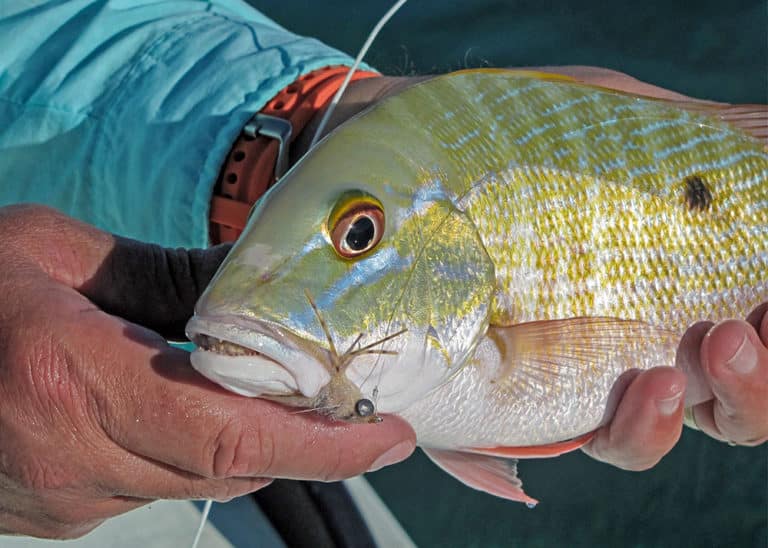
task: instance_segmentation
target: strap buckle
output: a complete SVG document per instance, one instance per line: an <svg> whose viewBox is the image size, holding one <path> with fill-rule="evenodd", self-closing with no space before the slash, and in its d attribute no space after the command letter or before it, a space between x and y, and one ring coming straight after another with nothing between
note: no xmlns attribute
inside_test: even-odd
<svg viewBox="0 0 768 548"><path fill-rule="evenodd" d="M260 135L277 140L279 145L277 158L275 166L275 180L278 180L287 172L289 159L288 154L288 147L292 133L292 125L288 120L273 116L260 113L256 113L248 122L244 127L242 131L246 135L254 138Z"/></svg>

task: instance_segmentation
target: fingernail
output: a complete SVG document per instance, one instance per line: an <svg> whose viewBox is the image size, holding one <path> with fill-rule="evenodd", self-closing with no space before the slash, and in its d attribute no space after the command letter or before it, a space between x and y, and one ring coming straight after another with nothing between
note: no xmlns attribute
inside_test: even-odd
<svg viewBox="0 0 768 548"><path fill-rule="evenodd" d="M757 350L752 343L748 336L744 334L744 339L732 357L724 362L730 369L739 374L747 374L754 370L758 362L758 357Z"/></svg>
<svg viewBox="0 0 768 548"><path fill-rule="evenodd" d="M376 471L382 468L396 463L406 459L413 452L414 448L413 444L410 442L401 442L388 450L376 459L372 464L369 469L370 472Z"/></svg>
<svg viewBox="0 0 768 548"><path fill-rule="evenodd" d="M657 408L659 412L662 416L670 416L676 413L681 403L682 395L682 391L677 394L673 396L668 398L662 399L656 401Z"/></svg>

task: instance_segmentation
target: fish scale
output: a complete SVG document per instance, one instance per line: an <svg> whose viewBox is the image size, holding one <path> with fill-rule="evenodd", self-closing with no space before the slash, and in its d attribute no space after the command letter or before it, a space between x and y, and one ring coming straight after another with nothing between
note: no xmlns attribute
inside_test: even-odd
<svg viewBox="0 0 768 548"><path fill-rule="evenodd" d="M457 141L453 133L487 119L512 121L504 134L473 134L473 149L454 150L443 161L466 175L460 206L473 221L495 266L496 290L490 324L501 325L584 316L631 318L667 328L681 335L688 326L703 318L714 320L743 316L768 297L768 156L763 144L717 120L654 101L583 86L552 86L545 82L477 73L443 83L461 89L461 97L473 97L481 88L485 103L472 112L463 105L450 115L451 127L435 133L448 143ZM494 365L476 363L457 374L454 380L404 412L428 446L449 447L457 437L469 446L551 443L588 431L601 423L603 408L590 399L597 393L607 394L616 376L624 369L674 363L674 345L667 342L636 349L635 358L600 377L555 398L556 404L543 403L546 398L511 397L507 389L488 384ZM712 201L704 210L692 210L686 205L685 178L698 175L712 192ZM440 401L460 402L455 409L421 418ZM431 89L431 95L456 97ZM432 103L435 111L451 105ZM421 110L426 119L433 113Z"/></svg>
<svg viewBox="0 0 768 548"><path fill-rule="evenodd" d="M643 319L683 329L698 318L738 316L766 295L768 284L758 275L768 267L768 162L763 145L713 118L669 107L665 103L583 86L554 86L548 81L495 73L476 72L436 81L430 89L414 89L407 111L424 121L425 132L437 138L439 146L450 151L442 161L462 175L467 194L459 201L475 224L497 268L498 285L513 292L513 299L497 299L492 323L593 315ZM685 177L699 175L712 191L713 201L704 212L685 209ZM504 133L478 131L488 119L507 124ZM533 235L526 246L507 245L511 241ZM402 109L403 105L393 101L390 109ZM463 100L480 96L483 103Z"/></svg>
<svg viewBox="0 0 768 548"><path fill-rule="evenodd" d="M768 269L768 234L764 225L749 225L739 212L722 211L716 200L708 211L690 212L679 202L644 195L631 187L567 173L537 169L516 169L477 187L465 201L466 212L472 218L495 265L498 287L508 289L512 298L496 305L491 322L499 325L536 320L577 316L605 316L642 319L683 329L700 317L739 315L768 292L768 283L758 274ZM537 186L536 192L519 192L521 186ZM526 246L510 246L520 237L525 238Z"/></svg>

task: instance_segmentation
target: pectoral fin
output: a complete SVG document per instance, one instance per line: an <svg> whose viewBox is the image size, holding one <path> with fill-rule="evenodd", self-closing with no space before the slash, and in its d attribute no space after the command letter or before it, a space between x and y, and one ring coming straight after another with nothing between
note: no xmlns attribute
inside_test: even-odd
<svg viewBox="0 0 768 548"><path fill-rule="evenodd" d="M517 460L498 458L491 456L456 451L432 449L424 449L425 454L443 470L468 486L487 493L510 500L522 502L532 507L539 502L525 494L522 488L522 483L518 477L516 468Z"/></svg>
<svg viewBox="0 0 768 548"><path fill-rule="evenodd" d="M511 396L524 397L535 405L535 400L561 397L566 392L569 400L581 396L588 397L592 384L602 382L605 374L616 378L622 372L632 368L659 365L673 365L676 347L679 338L674 332L639 321L599 317L578 317L563 319L531 322L502 327L492 326L488 332L500 351L502 367L497 377L491 380Z"/></svg>

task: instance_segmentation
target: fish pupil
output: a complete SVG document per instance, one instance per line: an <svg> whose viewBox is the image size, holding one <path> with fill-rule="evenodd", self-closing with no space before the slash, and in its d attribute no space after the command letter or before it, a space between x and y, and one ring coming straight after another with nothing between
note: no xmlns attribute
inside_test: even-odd
<svg viewBox="0 0 768 548"><path fill-rule="evenodd" d="M350 227L345 239L349 249L355 251L361 251L367 248L373 240L375 235L375 227L373 221L367 216L360 216Z"/></svg>

